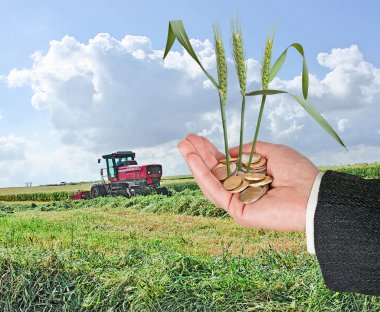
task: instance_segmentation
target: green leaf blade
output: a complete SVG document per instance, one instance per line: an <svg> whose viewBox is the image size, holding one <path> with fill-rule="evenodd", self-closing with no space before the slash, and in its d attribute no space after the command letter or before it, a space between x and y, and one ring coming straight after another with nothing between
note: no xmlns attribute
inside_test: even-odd
<svg viewBox="0 0 380 312"><path fill-rule="evenodd" d="M251 92L244 94L247 96L267 95L281 94L286 93L288 92L280 90L274 90L266 89L264 90L259 90Z"/></svg>
<svg viewBox="0 0 380 312"><path fill-rule="evenodd" d="M302 90L304 99L306 100L308 95L309 77L308 71L307 64L304 57L303 63L302 76Z"/></svg>
<svg viewBox="0 0 380 312"><path fill-rule="evenodd" d="M165 59L170 50L173 45L175 40L175 36L172 30L171 25L170 23L169 23L167 39L166 45L164 53L163 59Z"/></svg>
<svg viewBox="0 0 380 312"><path fill-rule="evenodd" d="M339 136L334 130L323 116L309 103L303 98L299 96L294 94L288 93L290 95L312 116L317 122L330 136L347 150L347 148Z"/></svg>
<svg viewBox="0 0 380 312"><path fill-rule="evenodd" d="M288 49L286 49L275 62L272 66L270 70L269 82L271 82L275 77L278 73L282 67L286 58L287 50Z"/></svg>
<svg viewBox="0 0 380 312"><path fill-rule="evenodd" d="M308 69L305 56L303 47L301 44L297 43L292 43L284 50L278 59L277 59L273 65L270 70L270 75L269 82L271 82L275 77L278 73L282 67L286 58L287 52L290 47L292 47L301 55L303 59L302 72L302 91L304 99L306 100L308 95L309 78Z"/></svg>
<svg viewBox="0 0 380 312"><path fill-rule="evenodd" d="M169 52L176 38L181 45L189 54L193 59L201 68L206 75L215 87L215 88L219 89L218 84L208 71L204 68L197 56L191 44L183 24L182 20L170 20L169 23L169 27L167 41L165 50L164 55L164 60Z"/></svg>

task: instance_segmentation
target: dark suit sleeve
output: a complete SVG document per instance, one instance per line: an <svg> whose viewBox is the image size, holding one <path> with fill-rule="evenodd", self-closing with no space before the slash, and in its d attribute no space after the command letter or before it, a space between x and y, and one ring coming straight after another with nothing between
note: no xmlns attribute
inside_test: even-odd
<svg viewBox="0 0 380 312"><path fill-rule="evenodd" d="M331 171L327 171L322 178L314 220L314 239L316 253L326 285L334 291L349 292L355 292L373 295L380 295L380 180L376 179L368 180L355 176Z"/></svg>

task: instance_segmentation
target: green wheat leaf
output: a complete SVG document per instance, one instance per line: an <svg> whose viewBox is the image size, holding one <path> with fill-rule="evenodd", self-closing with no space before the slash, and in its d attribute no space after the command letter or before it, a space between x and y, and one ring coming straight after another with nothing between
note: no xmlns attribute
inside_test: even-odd
<svg viewBox="0 0 380 312"><path fill-rule="evenodd" d="M276 90L264 89L266 90L259 90L244 94L247 96L266 95L271 95L276 94L287 93L286 91Z"/></svg>
<svg viewBox="0 0 380 312"><path fill-rule="evenodd" d="M323 116L319 113L317 109L300 96L285 91L279 90L258 90L253 92L247 93L246 96L268 95L283 94L288 94L294 98L313 118L331 137L341 145L347 149L345 145L341 139L338 135Z"/></svg>
<svg viewBox="0 0 380 312"><path fill-rule="evenodd" d="M209 79L215 87L215 88L220 89L217 83L207 70L203 66L197 56L191 44L184 27L182 20L169 20L169 26L166 46L163 58L165 59L171 48L176 38L182 46L189 54L193 59L198 64Z"/></svg>
<svg viewBox="0 0 380 312"><path fill-rule="evenodd" d="M304 54L304 50L301 44L297 43L293 43L286 48L280 56L275 62L270 70L270 74L269 81L270 82L273 80L280 70L281 69L286 57L288 49L291 47L295 48L302 57L303 58L302 75L302 90L304 99L306 100L308 95L308 90L309 80L308 69L305 56Z"/></svg>
<svg viewBox="0 0 380 312"><path fill-rule="evenodd" d="M318 112L316 108L315 108L303 98L299 96L294 94L288 93L290 95L308 112L327 133L331 136L341 145L345 148L347 149L345 145L338 135L333 129L324 117Z"/></svg>
<svg viewBox="0 0 380 312"><path fill-rule="evenodd" d="M286 56L288 48L286 49L285 49L278 59L277 59L270 70L269 82L271 82L273 80L280 70L286 58Z"/></svg>

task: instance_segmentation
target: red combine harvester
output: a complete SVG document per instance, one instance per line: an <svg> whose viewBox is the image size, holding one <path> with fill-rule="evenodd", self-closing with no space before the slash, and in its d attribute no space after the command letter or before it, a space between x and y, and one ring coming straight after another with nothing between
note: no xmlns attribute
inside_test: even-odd
<svg viewBox="0 0 380 312"><path fill-rule="evenodd" d="M101 196L124 196L129 197L140 194L148 194L153 191L159 194L168 195L168 189L165 187L160 185L162 174L162 166L158 164L142 165L138 165L135 159L135 153L131 151L120 151L102 156L106 163L106 168L102 168L100 172L102 182L97 184L93 184L90 192L79 192L71 197L73 199L82 199L90 197L93 198ZM108 181L105 181L104 169L106 169ZM101 159L98 159L98 163L101 163Z"/></svg>

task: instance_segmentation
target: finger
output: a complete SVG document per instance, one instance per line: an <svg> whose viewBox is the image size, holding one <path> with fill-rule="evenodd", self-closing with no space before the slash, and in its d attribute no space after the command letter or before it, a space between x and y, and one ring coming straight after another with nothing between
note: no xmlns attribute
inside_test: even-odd
<svg viewBox="0 0 380 312"><path fill-rule="evenodd" d="M193 145L191 143L184 139L185 140L181 140L177 145L178 148L181 154L186 161L186 155L193 153L197 154L197 152Z"/></svg>
<svg viewBox="0 0 380 312"><path fill-rule="evenodd" d="M219 160L225 158L225 155L218 150L207 138L203 137L202 138L205 144L209 150L215 157L215 158Z"/></svg>
<svg viewBox="0 0 380 312"><path fill-rule="evenodd" d="M210 145L206 145L205 142L202 137L199 136L194 134L189 134L185 139L185 141L189 142L194 148L196 152L200 157L209 169L210 170L214 168L218 163L218 161L215 154L214 153L210 151L211 146Z"/></svg>
<svg viewBox="0 0 380 312"><path fill-rule="evenodd" d="M188 156L192 154L200 156L197 153L197 152L192 144L186 140L183 140L178 143L178 147L187 164L193 175L195 177L194 171L198 171L199 164L195 164L193 165L190 161ZM208 187L201 187L200 182L201 184L201 180L198 181L196 178L196 180L206 198L210 200L211 201L213 201L213 197L209 192L207 188ZM210 171L204 162L201 160L203 162L203 166L200 167L203 168L201 167L206 167L208 172L209 171Z"/></svg>
<svg viewBox="0 0 380 312"><path fill-rule="evenodd" d="M191 153L187 154L185 158L193 175L201 189L208 198L218 206L222 208L227 211L230 200L232 195L227 191L223 187L219 180L217 180L210 170L201 159L197 154Z"/></svg>
<svg viewBox="0 0 380 312"><path fill-rule="evenodd" d="M185 140L181 140L177 145L181 154L185 160L188 166L188 167L192 172L193 174L193 170L197 170L189 163L188 156L188 155L192 154L196 154L196 151L193 145L187 141ZM210 194L204 190L201 189L204 195L210 200L212 200Z"/></svg>
<svg viewBox="0 0 380 312"><path fill-rule="evenodd" d="M255 152L260 154L264 156L265 158L269 158L269 155L275 150L284 146L276 144L275 144L258 141L256 144L255 148ZM251 151L252 143L246 143L248 144L244 144L242 149L243 153L250 153ZM233 157L237 157L239 153L239 146L233 147L235 148L230 149L230 155Z"/></svg>

